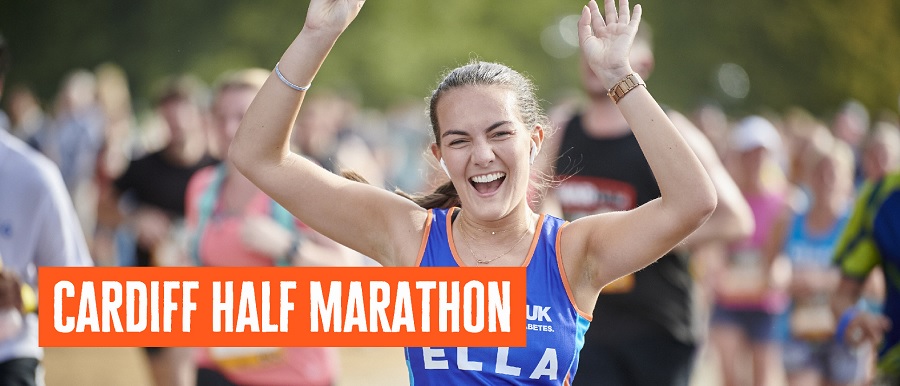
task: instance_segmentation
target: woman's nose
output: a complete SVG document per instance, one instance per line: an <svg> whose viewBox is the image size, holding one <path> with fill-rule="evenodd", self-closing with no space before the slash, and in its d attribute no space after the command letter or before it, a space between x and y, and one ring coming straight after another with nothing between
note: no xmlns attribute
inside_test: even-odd
<svg viewBox="0 0 900 386"><path fill-rule="evenodd" d="M486 166L490 164L496 158L494 151L493 146L487 143L479 141L474 142L473 159L474 163L478 166Z"/></svg>

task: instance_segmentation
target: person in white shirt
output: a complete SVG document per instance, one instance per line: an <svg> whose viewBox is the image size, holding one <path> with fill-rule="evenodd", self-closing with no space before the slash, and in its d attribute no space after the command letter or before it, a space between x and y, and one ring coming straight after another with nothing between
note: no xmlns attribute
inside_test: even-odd
<svg viewBox="0 0 900 386"><path fill-rule="evenodd" d="M92 262L83 234L59 170L53 163L2 128L0 132L0 313L11 309L21 314L7 313L11 319L20 321L0 328L0 385L42 385L40 365L42 351L38 344L38 319L33 310L34 299L23 299L23 289L37 288L37 266L90 266ZM8 47L0 36L0 96L9 62Z"/></svg>

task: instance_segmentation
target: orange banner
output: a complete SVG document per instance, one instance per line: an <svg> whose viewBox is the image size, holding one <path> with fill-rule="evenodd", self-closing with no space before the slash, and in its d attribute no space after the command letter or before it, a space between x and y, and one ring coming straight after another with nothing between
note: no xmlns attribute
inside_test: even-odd
<svg viewBox="0 0 900 386"><path fill-rule="evenodd" d="M39 344L45 347L193 347L216 346L255 347L328 346L332 347L449 346L487 347L496 346L520 347L526 344L525 268L519 268L237 268L82 268L40 267L39 272Z"/></svg>

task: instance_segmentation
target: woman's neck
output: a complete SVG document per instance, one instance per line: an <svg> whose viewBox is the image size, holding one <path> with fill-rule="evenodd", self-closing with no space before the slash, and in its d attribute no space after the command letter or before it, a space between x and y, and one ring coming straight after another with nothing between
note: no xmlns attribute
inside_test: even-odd
<svg viewBox="0 0 900 386"><path fill-rule="evenodd" d="M163 150L163 154L169 161L181 166L189 167L195 165L202 159L205 154L206 150L204 143L198 139L184 139L186 140L171 143Z"/></svg>
<svg viewBox="0 0 900 386"><path fill-rule="evenodd" d="M470 217L470 213L464 210L460 214L454 224L453 231L460 256L468 266L520 266L527 260L530 243L526 241L533 239L538 217L526 204L524 210L518 209L503 218L491 221L485 221Z"/></svg>
<svg viewBox="0 0 900 386"><path fill-rule="evenodd" d="M526 205L520 205L509 214L501 218L494 220L486 220L474 218L471 211L462 210L459 215L460 225L464 227L467 232L473 236L507 236L510 234L517 236L526 231L534 228L535 216L534 212Z"/></svg>
<svg viewBox="0 0 900 386"><path fill-rule="evenodd" d="M829 197L817 198L815 195L811 203L807 218L808 225L814 230L825 230L830 228L837 220L842 209L842 203L835 199Z"/></svg>

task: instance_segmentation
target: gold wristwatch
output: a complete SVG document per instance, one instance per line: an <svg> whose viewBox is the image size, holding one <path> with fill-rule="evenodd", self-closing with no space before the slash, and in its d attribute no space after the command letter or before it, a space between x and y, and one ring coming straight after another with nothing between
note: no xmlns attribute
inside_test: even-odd
<svg viewBox="0 0 900 386"><path fill-rule="evenodd" d="M642 78L636 73L631 73L621 80L608 90L608 96L616 103L630 91L639 86L646 86L646 85Z"/></svg>

